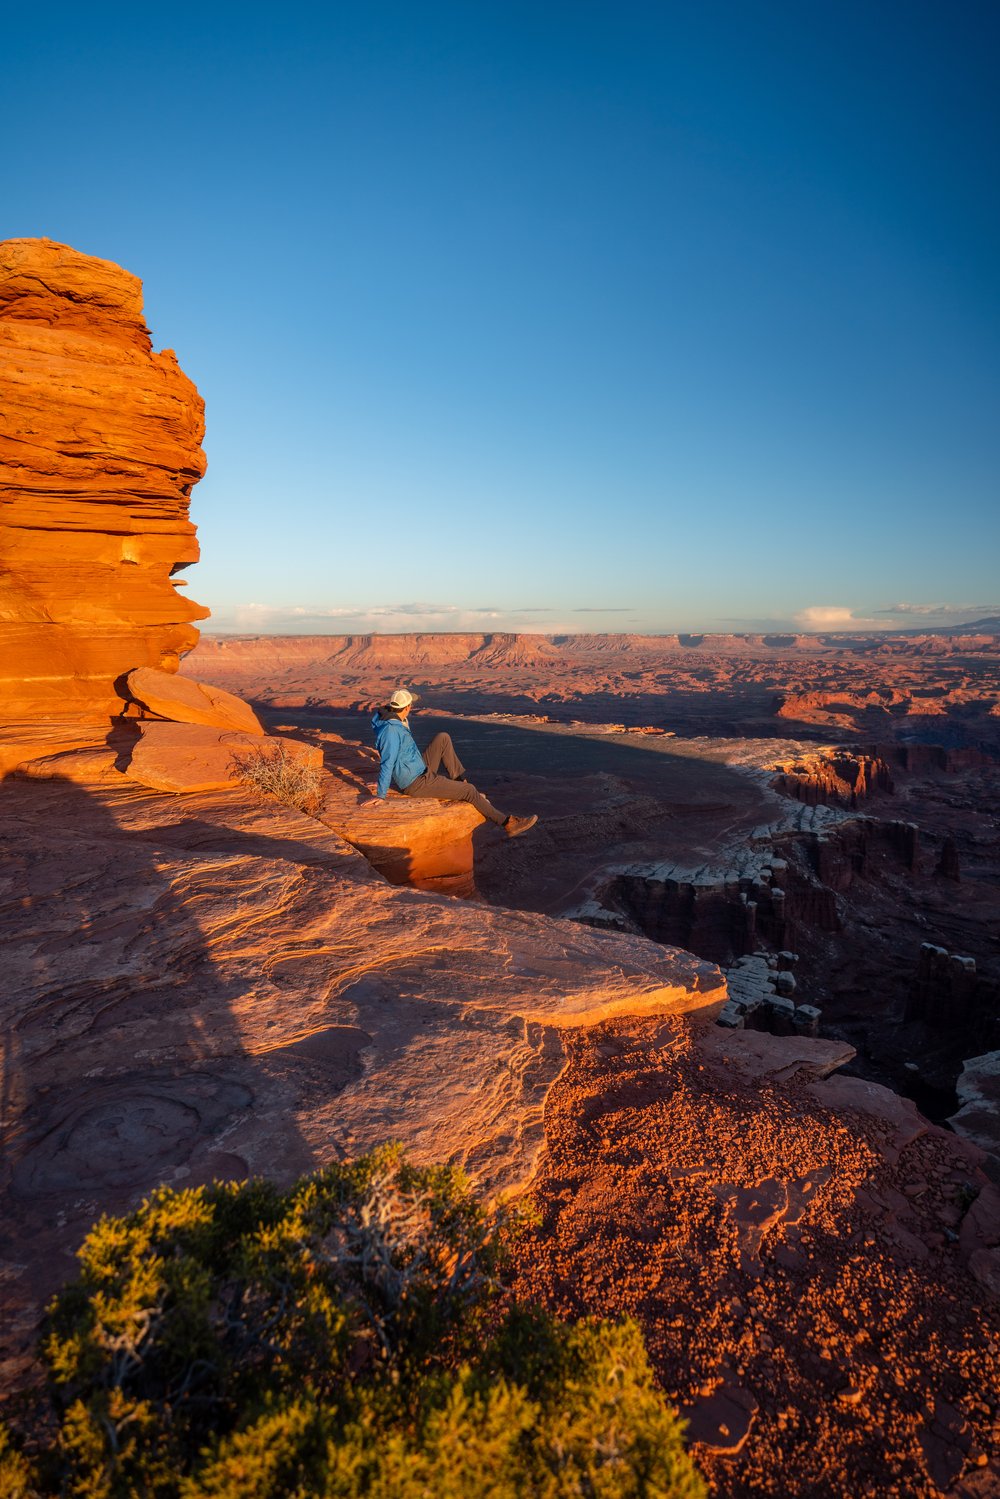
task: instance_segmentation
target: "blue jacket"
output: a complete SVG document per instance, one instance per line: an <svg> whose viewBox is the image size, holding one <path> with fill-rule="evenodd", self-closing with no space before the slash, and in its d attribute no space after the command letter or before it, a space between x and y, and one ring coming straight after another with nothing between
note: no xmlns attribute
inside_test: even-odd
<svg viewBox="0 0 1000 1499"><path fill-rule="evenodd" d="M407 725L397 718L384 719L377 710L371 721L381 762L378 776L377 795L381 798L385 797L393 779L400 790L404 790L426 771L426 764Z"/></svg>

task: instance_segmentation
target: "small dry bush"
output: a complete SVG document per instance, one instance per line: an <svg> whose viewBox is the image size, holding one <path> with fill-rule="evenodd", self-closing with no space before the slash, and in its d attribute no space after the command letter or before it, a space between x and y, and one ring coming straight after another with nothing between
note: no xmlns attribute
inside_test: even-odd
<svg viewBox="0 0 1000 1499"><path fill-rule="evenodd" d="M269 795L299 810L310 813L316 811L321 801L321 772L316 768L305 764L293 755L282 741L233 755L233 765L240 780L262 794Z"/></svg>
<svg viewBox="0 0 1000 1499"><path fill-rule="evenodd" d="M705 1487L683 1449L680 1422L657 1393L638 1329L631 1323L563 1322L540 1310L509 1305L501 1294L498 1216L474 1199L462 1174L448 1167L414 1168L395 1147L307 1176L286 1192L262 1181L175 1191L162 1186L135 1213L97 1223L79 1252L80 1275L51 1305L41 1352L48 1371L48 1412L0 1434L0 1495L5 1499L209 1499L653 1499L705 1499Z"/></svg>

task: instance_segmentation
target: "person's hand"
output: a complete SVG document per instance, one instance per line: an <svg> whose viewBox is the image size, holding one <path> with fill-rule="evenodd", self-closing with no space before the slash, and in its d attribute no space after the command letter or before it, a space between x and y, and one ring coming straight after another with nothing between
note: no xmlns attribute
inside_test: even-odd
<svg viewBox="0 0 1000 1499"><path fill-rule="evenodd" d="M379 796L377 792L373 792L368 799L360 805L364 808L369 808L384 805L386 799Z"/></svg>

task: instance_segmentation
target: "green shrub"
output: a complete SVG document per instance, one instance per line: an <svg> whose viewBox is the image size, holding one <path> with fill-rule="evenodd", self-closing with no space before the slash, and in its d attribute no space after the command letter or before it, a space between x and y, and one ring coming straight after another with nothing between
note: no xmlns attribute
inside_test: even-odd
<svg viewBox="0 0 1000 1499"><path fill-rule="evenodd" d="M133 1215L98 1222L80 1250L80 1276L51 1305L43 1344L54 1414L52 1439L23 1454L0 1429L0 1499L62 1494L88 1499L284 1499L317 1495L335 1499L532 1499L537 1496L697 1498L705 1489L682 1449L680 1424L657 1396L638 1330L631 1324L565 1324L540 1312L504 1305L498 1279L497 1217L475 1200L460 1173L448 1168L415 1168L389 1148L309 1176L285 1193L262 1181L177 1192L161 1187Z"/></svg>
<svg viewBox="0 0 1000 1499"><path fill-rule="evenodd" d="M34 1491L31 1466L24 1456L15 1447L11 1441L9 1431L0 1422L0 1499L33 1499Z"/></svg>

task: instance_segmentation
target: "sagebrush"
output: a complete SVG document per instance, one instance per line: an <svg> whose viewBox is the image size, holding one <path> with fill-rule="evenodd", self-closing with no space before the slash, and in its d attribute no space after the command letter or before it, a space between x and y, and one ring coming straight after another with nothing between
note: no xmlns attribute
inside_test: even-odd
<svg viewBox="0 0 1000 1499"><path fill-rule="evenodd" d="M76 1495L94 1499L194 1499L209 1495L224 1499L361 1499L555 1499L570 1495L607 1499L703 1499L705 1487L683 1450L680 1423L657 1394L637 1327L588 1321L571 1326L541 1311L506 1304L499 1283L498 1218L475 1200L461 1175L450 1168L415 1168L393 1148L309 1176L284 1193L266 1182L157 1191L135 1213L98 1222L79 1251L80 1275L51 1305L42 1350L48 1373L51 1420L12 1435L0 1429L0 1497Z"/></svg>
<svg viewBox="0 0 1000 1499"><path fill-rule="evenodd" d="M271 795L299 810L310 812L317 810L321 801L321 773L319 769L304 763L291 752L283 742L277 741L267 746L263 745L233 755L232 762L238 778L262 794Z"/></svg>

